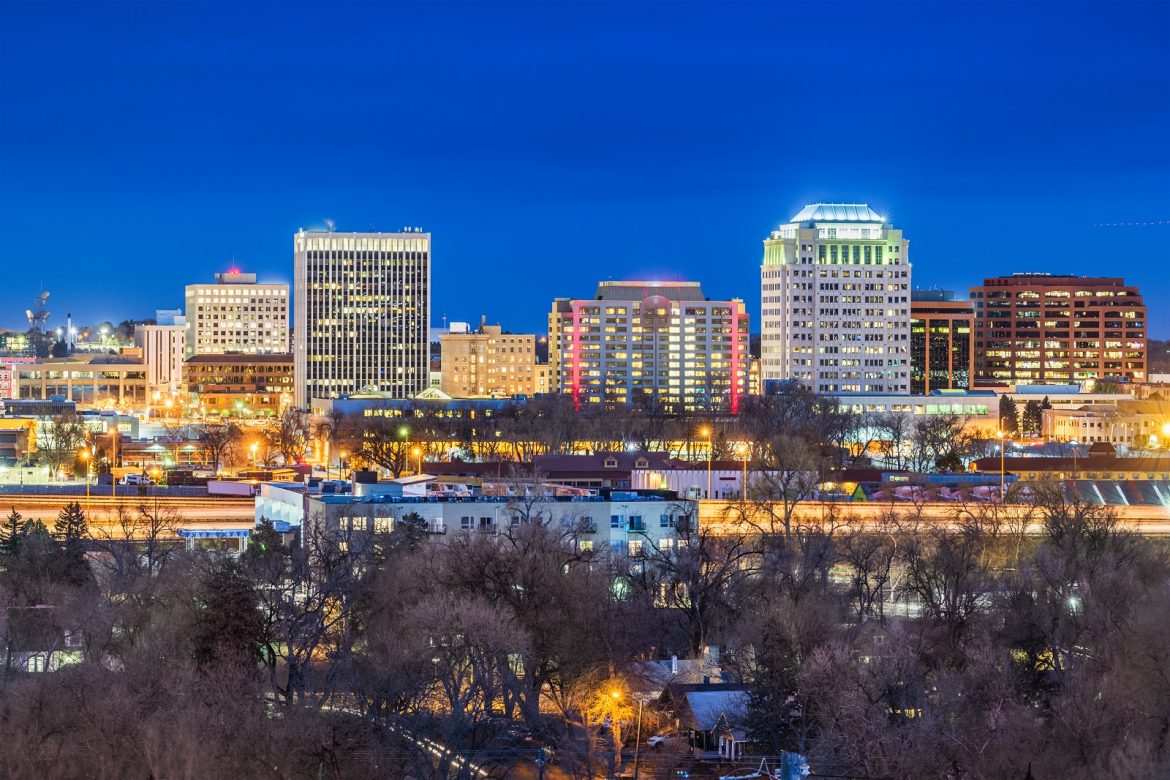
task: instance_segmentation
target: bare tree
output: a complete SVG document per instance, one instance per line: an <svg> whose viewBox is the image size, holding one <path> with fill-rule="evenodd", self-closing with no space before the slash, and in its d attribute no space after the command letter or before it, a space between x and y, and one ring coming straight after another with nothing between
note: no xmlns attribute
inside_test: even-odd
<svg viewBox="0 0 1170 780"><path fill-rule="evenodd" d="M213 471L218 472L223 464L230 456L237 443L241 440L243 433L240 427L234 422L210 422L196 426L195 431L197 439L204 452L209 465Z"/></svg>
<svg viewBox="0 0 1170 780"><path fill-rule="evenodd" d="M41 427L40 437L37 443L37 450L40 460L48 466L51 472L55 474L67 466L71 467L77 462L79 451L86 441L87 428L76 414L56 415Z"/></svg>

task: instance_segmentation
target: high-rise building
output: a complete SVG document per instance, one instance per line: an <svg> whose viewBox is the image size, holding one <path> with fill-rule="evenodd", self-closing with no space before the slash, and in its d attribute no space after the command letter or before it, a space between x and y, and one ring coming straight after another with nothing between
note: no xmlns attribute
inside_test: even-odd
<svg viewBox="0 0 1170 780"><path fill-rule="evenodd" d="M146 370L148 390L152 394L156 392L173 395L181 392L183 381L182 373L186 347L187 327L179 316L170 320L175 324L137 325L134 330L134 343L141 351Z"/></svg>
<svg viewBox="0 0 1170 780"><path fill-rule="evenodd" d="M476 332L450 332L439 335L441 347L441 391L455 398L530 396L540 391L535 349L536 336L532 334L504 334L500 325L490 325L483 321Z"/></svg>
<svg viewBox="0 0 1170 780"><path fill-rule="evenodd" d="M295 405L306 408L313 397L332 398L360 391L377 391L393 398L409 398L428 386L431 235L415 228L394 233L367 233L299 230L294 237L294 263L295 295L294 328Z"/></svg>
<svg viewBox="0 0 1170 780"><path fill-rule="evenodd" d="M234 270L215 275L216 284L193 284L186 287L187 336L186 356L200 354L279 354L288 352L289 313L288 308L289 286L281 283L256 283L256 275Z"/></svg>
<svg viewBox="0 0 1170 780"><path fill-rule="evenodd" d="M593 299L555 299L549 319L549 358L554 386L561 392L571 394L577 406L597 404L705 411L738 411L739 398L747 393L749 361L748 346L749 320L742 300L710 300L704 295L698 282L609 281L600 283Z"/></svg>
<svg viewBox="0 0 1170 780"><path fill-rule="evenodd" d="M984 385L1084 383L1108 377L1141 381L1145 380L1147 343L1146 322L1147 310L1137 287L1126 285L1123 279L1028 273L985 279L982 286L972 287L970 292L975 311L976 384Z"/></svg>
<svg viewBox="0 0 1170 780"><path fill-rule="evenodd" d="M911 295L910 393L923 396L935 390L966 390L971 388L974 375L974 310L970 301L956 300L952 290L914 290Z"/></svg>
<svg viewBox="0 0 1170 780"><path fill-rule="evenodd" d="M864 204L817 204L808 205L764 240L764 257L761 269L762 321L761 357L763 382L795 379L819 393L904 393L909 391L910 295L911 269L908 257L908 241L882 217Z"/></svg>

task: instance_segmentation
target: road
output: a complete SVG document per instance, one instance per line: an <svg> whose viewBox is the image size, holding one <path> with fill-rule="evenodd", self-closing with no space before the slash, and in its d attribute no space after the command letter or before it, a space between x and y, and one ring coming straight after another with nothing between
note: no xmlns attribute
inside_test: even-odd
<svg viewBox="0 0 1170 780"><path fill-rule="evenodd" d="M174 511L177 516L176 523L179 528L194 528L212 526L219 528L243 529L254 526L254 499L230 497L189 498L119 497L115 498L94 496L89 499L87 517L92 529L110 524L106 521L115 515L119 507L128 512L137 512L139 505L145 505L149 511ZM83 508L88 505L85 496L3 495L0 499L0 516L14 509L27 519L39 519L51 528L57 515L67 502L77 501Z"/></svg>
<svg viewBox="0 0 1170 780"><path fill-rule="evenodd" d="M793 523L805 525L823 523L832 518L843 523L846 518L866 524L878 525L888 520L893 512L902 521L918 516L924 524L956 527L963 516L990 518L998 507L992 504L927 503L916 505L909 501L893 503L845 502L808 502L798 504L793 515ZM760 528L770 528L772 524L768 512L754 502L749 502L745 510L738 501L703 500L699 502L699 525L716 533L743 533L745 514L753 519L752 524ZM1114 506L1121 525L1143 535L1153 536L1170 535L1170 506ZM1044 532L1040 513L1028 506L1008 504L1002 510L1006 523L1014 521L1023 524L1028 535L1038 535ZM782 508L777 504L770 514L778 519L783 516Z"/></svg>

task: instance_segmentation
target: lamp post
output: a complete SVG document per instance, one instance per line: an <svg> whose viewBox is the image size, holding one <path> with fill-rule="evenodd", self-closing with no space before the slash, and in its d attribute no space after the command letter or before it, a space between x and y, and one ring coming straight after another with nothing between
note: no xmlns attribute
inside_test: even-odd
<svg viewBox="0 0 1170 780"><path fill-rule="evenodd" d="M257 462L258 442L253 442L249 447L251 454L252 465L255 469L257 466Z"/></svg>
<svg viewBox="0 0 1170 780"><path fill-rule="evenodd" d="M412 449L412 454L416 456L417 461L416 474L417 475L422 473L421 466L422 452L421 448L416 446Z"/></svg>
<svg viewBox="0 0 1170 780"><path fill-rule="evenodd" d="M88 447L81 449L79 455L86 464L86 513L88 518L90 513L91 495L92 456Z"/></svg>
<svg viewBox="0 0 1170 780"><path fill-rule="evenodd" d="M1005 502L1005 431L999 430L996 435L999 441L1000 455L1000 501L1001 505Z"/></svg>
<svg viewBox="0 0 1170 780"><path fill-rule="evenodd" d="M712 460L713 452L712 432L710 427L704 426L700 431L700 435L707 439L707 485L706 498L711 499L712 477Z"/></svg>

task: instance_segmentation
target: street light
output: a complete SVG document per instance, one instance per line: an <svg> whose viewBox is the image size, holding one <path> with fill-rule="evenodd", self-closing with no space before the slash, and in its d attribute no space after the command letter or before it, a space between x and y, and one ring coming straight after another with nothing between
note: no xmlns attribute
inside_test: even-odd
<svg viewBox="0 0 1170 780"><path fill-rule="evenodd" d="M92 459L91 454L87 446L79 452L79 455L86 464L86 513L88 518L90 513L91 495L91 491Z"/></svg>
<svg viewBox="0 0 1170 780"><path fill-rule="evenodd" d="M252 460L252 465L254 469L257 464L257 460L258 442L253 442L249 448L251 452Z"/></svg>
<svg viewBox="0 0 1170 780"><path fill-rule="evenodd" d="M712 436L711 427L705 426L699 430L700 435L707 439L707 485L706 498L711 499L712 477L712 457L713 453Z"/></svg>
<svg viewBox="0 0 1170 780"><path fill-rule="evenodd" d="M422 449L416 446L412 450L412 454L416 456L417 460L417 464L416 475L422 473L421 467Z"/></svg>
<svg viewBox="0 0 1170 780"><path fill-rule="evenodd" d="M999 430L996 434L999 441L1000 455L1000 500L1001 506L1004 502L1005 496L1005 434L1003 430Z"/></svg>

